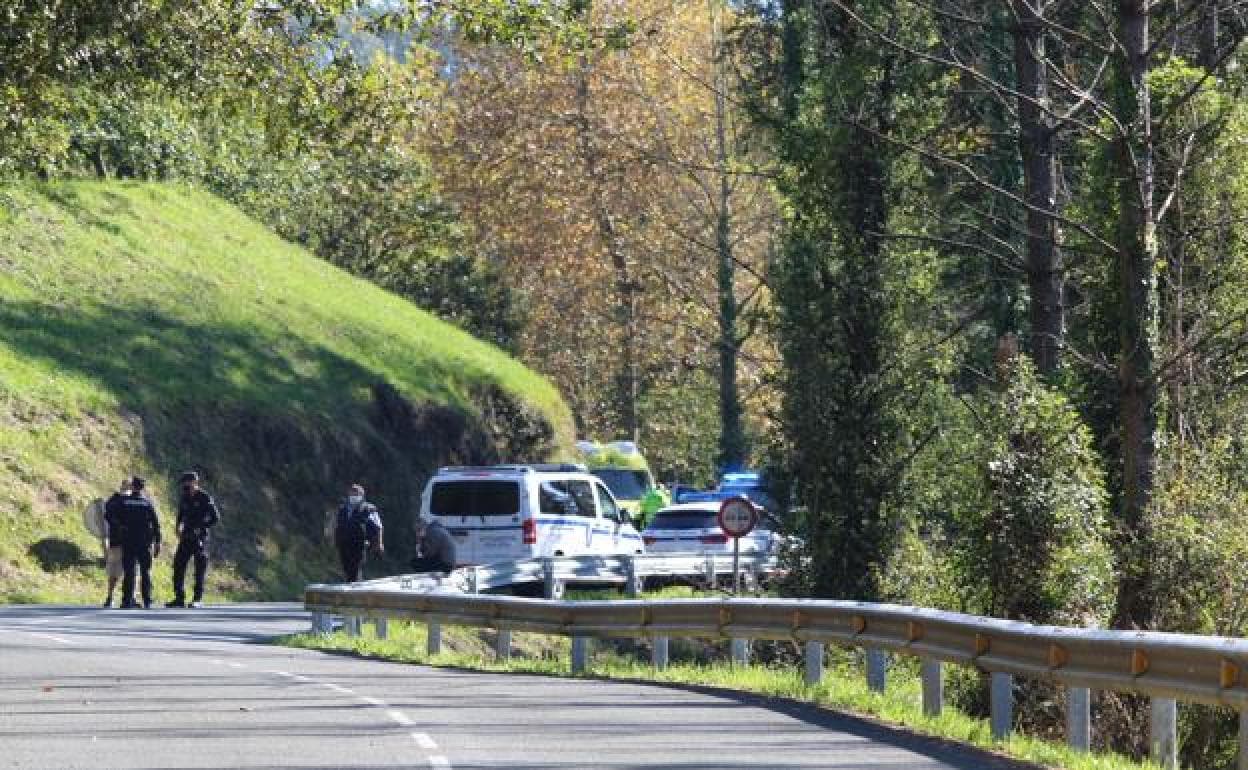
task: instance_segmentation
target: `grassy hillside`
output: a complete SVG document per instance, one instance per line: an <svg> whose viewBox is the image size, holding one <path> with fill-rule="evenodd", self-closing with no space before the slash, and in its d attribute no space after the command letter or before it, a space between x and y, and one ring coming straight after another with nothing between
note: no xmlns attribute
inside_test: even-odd
<svg viewBox="0 0 1248 770"><path fill-rule="evenodd" d="M0 599L92 598L101 592L98 546L79 524L80 509L134 471L148 476L167 523L177 471L195 467L227 517L213 546L220 563L210 591L247 596L292 596L307 578L325 578L333 561L320 533L325 515L345 484L358 478L382 507L391 531L392 569L404 558L410 521L424 477L437 463L537 459L571 443L570 413L551 384L505 355L400 300L315 258L213 196L181 187L150 184L61 183L0 188ZM157 578L159 593L168 596L166 555Z"/></svg>

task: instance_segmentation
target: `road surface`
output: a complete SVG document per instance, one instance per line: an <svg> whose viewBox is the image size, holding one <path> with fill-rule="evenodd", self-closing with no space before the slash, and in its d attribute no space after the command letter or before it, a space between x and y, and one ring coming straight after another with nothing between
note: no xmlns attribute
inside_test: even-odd
<svg viewBox="0 0 1248 770"><path fill-rule="evenodd" d="M904 735L825 711L794 705L771 707L756 698L684 688L474 672L385 663L266 645L268 638L308 628L308 616L294 604L217 605L195 610L106 610L78 607L0 607L0 768L587 768L696 770L718 768L807 768L929 770L1015 767L978 753Z"/></svg>

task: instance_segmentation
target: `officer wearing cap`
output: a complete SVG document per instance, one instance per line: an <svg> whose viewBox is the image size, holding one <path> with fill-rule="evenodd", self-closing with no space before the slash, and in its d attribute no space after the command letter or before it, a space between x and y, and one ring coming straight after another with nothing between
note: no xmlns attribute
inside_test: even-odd
<svg viewBox="0 0 1248 770"><path fill-rule="evenodd" d="M175 597L165 606L172 607L197 607L202 602L207 568L207 549L210 529L220 521L220 513L212 497L199 487L199 475L194 471L186 471L180 476L181 496L179 502L176 527L179 540L173 563L173 586ZM185 591L185 575L188 564L193 558L195 569L192 601L187 605Z"/></svg>
<svg viewBox="0 0 1248 770"><path fill-rule="evenodd" d="M123 572L121 608L133 608L137 606L134 600L135 572L140 572L142 594L144 607L150 608L152 603L152 584L150 572L153 558L159 555L161 540L159 520L155 507L144 493L146 483L143 478L136 476L130 482L131 493L127 496L116 496L107 503L106 516L109 523L110 543L118 537L122 548Z"/></svg>

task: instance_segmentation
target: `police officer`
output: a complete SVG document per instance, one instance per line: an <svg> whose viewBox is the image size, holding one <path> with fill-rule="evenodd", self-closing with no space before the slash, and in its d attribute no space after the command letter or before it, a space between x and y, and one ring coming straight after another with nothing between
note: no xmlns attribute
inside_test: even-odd
<svg viewBox="0 0 1248 770"><path fill-rule="evenodd" d="M212 497L199 487L199 475L194 471L186 471L180 476L181 494L178 508L176 528L179 540L173 563L173 579L174 599L166 604L167 607L197 607L202 603L207 566L207 548L210 529L220 521L219 511ZM185 600L185 575L188 564L193 558L195 567L193 598L188 606Z"/></svg>
<svg viewBox="0 0 1248 770"><path fill-rule="evenodd" d="M339 508L335 517L334 538L342 567L347 582L357 582L363 579L363 565L370 547L379 556L384 556L384 547L382 539L383 526L379 511L375 505L366 501L363 486L354 484L349 488L347 498Z"/></svg>
<svg viewBox="0 0 1248 770"><path fill-rule="evenodd" d="M107 505L105 515L109 525L110 544L118 538L122 549L123 574L121 607L125 609L139 606L134 602L135 572L139 571L141 578L141 590L144 607L150 608L152 603L151 567L153 558L159 555L161 540L159 520L155 507L144 494L145 479L135 476L131 481L131 493L127 496L114 496Z"/></svg>
<svg viewBox="0 0 1248 770"><path fill-rule="evenodd" d="M427 515L418 517L416 531L420 541L418 557L412 560L411 564L414 572L453 572L457 559L457 548L455 540L439 519Z"/></svg>

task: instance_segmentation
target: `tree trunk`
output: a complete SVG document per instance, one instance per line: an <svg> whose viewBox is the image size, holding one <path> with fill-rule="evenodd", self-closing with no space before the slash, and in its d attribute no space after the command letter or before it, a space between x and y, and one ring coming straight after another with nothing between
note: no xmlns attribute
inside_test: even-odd
<svg viewBox="0 0 1248 770"><path fill-rule="evenodd" d="M1148 0L1123 0L1118 5L1118 33L1123 52L1118 65L1115 107L1125 132L1119 141L1117 160L1120 187L1117 274L1121 318L1119 380L1123 470L1121 571L1114 622L1118 628L1149 628L1153 625L1154 611L1151 600L1151 543L1150 510L1154 499L1159 403L1157 374L1159 313L1156 227L1154 201L1154 155L1149 84L1149 21Z"/></svg>
<svg viewBox="0 0 1248 770"><path fill-rule="evenodd" d="M1197 64L1207 70L1212 71L1217 64L1219 56L1218 50L1220 33L1218 16L1219 8L1219 3L1214 0L1207 0L1201 14L1199 38L1199 52L1197 58Z"/></svg>
<svg viewBox="0 0 1248 770"><path fill-rule="evenodd" d="M720 418L719 464L721 468L741 468L745 462L747 450L743 426L737 371L740 340L738 334L738 310L735 288L736 270L732 239L732 218L726 115L726 83L720 54L722 47L718 0L712 0L712 45L716 131L716 171L719 181L716 229L719 346L719 396Z"/></svg>
<svg viewBox="0 0 1248 770"><path fill-rule="evenodd" d="M1016 73L1018 84L1019 146L1023 163L1024 195L1027 205L1026 271L1029 285L1030 351L1038 372L1046 375L1054 373L1060 365L1065 326L1060 242L1061 234L1057 219L1057 162L1055 121L1047 109L1050 103L1046 51L1043 0L1013 0L1017 21L1013 32Z"/></svg>
<svg viewBox="0 0 1248 770"><path fill-rule="evenodd" d="M574 118L582 160L588 179L595 224L615 275L616 318L622 334L619 364L616 376L616 399L619 430L630 440L638 442L640 438L640 423L638 414L639 386L638 358L639 336L637 297L639 288L632 274L624 244L607 199L601 156L595 142L589 116L589 62L582 56L577 87L577 112Z"/></svg>

